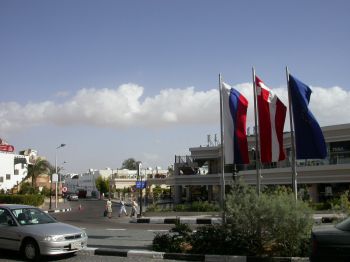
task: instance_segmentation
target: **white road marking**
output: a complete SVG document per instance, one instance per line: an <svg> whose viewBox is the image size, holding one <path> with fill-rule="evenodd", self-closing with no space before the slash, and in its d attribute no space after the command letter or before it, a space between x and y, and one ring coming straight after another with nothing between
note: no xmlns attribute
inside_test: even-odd
<svg viewBox="0 0 350 262"><path fill-rule="evenodd" d="M116 231L123 231L127 229L122 229L112 228L108 228L105 230Z"/></svg>

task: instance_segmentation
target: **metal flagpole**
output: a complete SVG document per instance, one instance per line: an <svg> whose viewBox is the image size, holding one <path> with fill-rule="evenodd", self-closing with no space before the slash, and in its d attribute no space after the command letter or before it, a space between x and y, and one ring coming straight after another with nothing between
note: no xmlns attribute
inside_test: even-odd
<svg viewBox="0 0 350 262"><path fill-rule="evenodd" d="M293 116L291 98L292 100L291 95L289 81L289 74L288 67L286 67L287 86L288 90L289 113L290 121L291 144L291 146L292 152L291 150L292 157L292 161L291 165L292 171L292 186L295 197L295 200L297 200L297 181L296 162L296 155L295 144L294 131Z"/></svg>
<svg viewBox="0 0 350 262"><path fill-rule="evenodd" d="M221 74L219 74L219 84L220 104L220 118L221 138L221 172L222 170L221 179L221 202L222 216L222 220L224 224L226 222L225 207L225 183L224 166L225 162L224 155L224 138L223 119L223 106L222 87L222 81Z"/></svg>
<svg viewBox="0 0 350 262"><path fill-rule="evenodd" d="M261 170L260 166L261 166L260 150L258 134L258 119L257 112L258 114L257 103L256 83L255 78L256 78L254 66L253 68L252 66L253 85L254 101L254 110L255 130L255 154L256 170L257 194L260 195L261 189Z"/></svg>

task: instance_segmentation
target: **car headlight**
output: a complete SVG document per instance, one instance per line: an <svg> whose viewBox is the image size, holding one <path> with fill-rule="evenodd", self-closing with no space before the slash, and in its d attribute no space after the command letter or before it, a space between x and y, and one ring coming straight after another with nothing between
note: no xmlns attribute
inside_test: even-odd
<svg viewBox="0 0 350 262"><path fill-rule="evenodd" d="M87 236L86 232L82 232L81 234L81 238L83 238L87 237Z"/></svg>
<svg viewBox="0 0 350 262"><path fill-rule="evenodd" d="M55 242L59 241L63 241L66 239L62 236L56 235L52 236L45 236L43 240L46 241L52 242L51 241Z"/></svg>

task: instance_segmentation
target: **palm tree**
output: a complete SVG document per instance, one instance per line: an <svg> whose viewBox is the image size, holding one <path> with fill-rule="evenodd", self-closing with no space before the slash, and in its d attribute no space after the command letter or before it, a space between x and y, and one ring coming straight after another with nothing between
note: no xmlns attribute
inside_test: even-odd
<svg viewBox="0 0 350 262"><path fill-rule="evenodd" d="M32 182L32 187L35 187L36 183L36 180L38 176L44 174L49 175L50 173L53 169L52 165L48 161L40 157L36 159L33 164L29 165L28 166L28 173L26 177L26 179L29 178L31 178Z"/></svg>

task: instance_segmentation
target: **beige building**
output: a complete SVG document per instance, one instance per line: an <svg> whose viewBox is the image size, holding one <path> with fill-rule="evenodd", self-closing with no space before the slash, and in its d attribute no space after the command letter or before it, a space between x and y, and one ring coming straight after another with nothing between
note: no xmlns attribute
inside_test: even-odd
<svg viewBox="0 0 350 262"><path fill-rule="evenodd" d="M327 126L322 128L327 145L328 155L326 159L310 159L297 161L297 181L300 194L307 194L314 201L321 201L334 196L345 190L350 189L350 124L343 124L341 125ZM212 145L189 148L190 155L186 156L176 156L174 166L174 175L166 179L166 184L173 186L173 191L175 203L200 199L219 201L221 189L221 145ZM262 177L261 182L262 187L270 185L292 185L291 157L291 144L290 133L284 133L284 145L287 157L284 161L263 166L261 172ZM257 175L254 158L255 136L251 135L248 138L249 155L251 160L249 165L241 165L237 166L238 171L237 176L243 178L249 185L256 185L257 181ZM234 178L232 170L232 166L225 166L225 184L230 185ZM208 172L199 172L204 168Z"/></svg>

